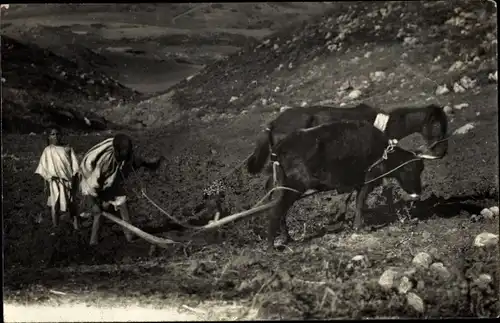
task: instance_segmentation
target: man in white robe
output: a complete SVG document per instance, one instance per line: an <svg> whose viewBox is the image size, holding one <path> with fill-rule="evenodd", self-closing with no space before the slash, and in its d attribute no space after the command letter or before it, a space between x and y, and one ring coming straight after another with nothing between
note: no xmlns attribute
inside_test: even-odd
<svg viewBox="0 0 500 323"><path fill-rule="evenodd" d="M123 187L123 181L133 169L137 169L143 167L153 170L158 168L163 157L161 157L152 162L148 162L134 155L132 147L132 142L130 138L123 134L118 134L113 137L105 140L92 147L84 156L80 164L80 188L82 195L91 200L94 219L90 243L92 245L97 245L102 211L110 209L111 205L118 212L124 221L130 222L129 212L127 204L126 192ZM132 233L124 228L125 237L128 241L132 241L133 237Z"/></svg>
<svg viewBox="0 0 500 323"><path fill-rule="evenodd" d="M56 128L49 129L48 145L44 150L42 154L37 167L35 173L40 175L48 184L49 190L49 194L47 204L51 209L52 220L54 228L58 226L61 214L68 211L73 220L73 225L76 231L79 227L75 197L79 167L75 152L69 145L62 145L60 138L61 132Z"/></svg>

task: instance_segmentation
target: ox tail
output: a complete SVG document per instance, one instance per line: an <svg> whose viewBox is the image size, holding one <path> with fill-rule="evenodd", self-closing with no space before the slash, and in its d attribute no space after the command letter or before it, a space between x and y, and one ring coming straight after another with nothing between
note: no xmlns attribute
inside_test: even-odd
<svg viewBox="0 0 500 323"><path fill-rule="evenodd" d="M247 171L251 174L257 174L262 170L269 155L269 143L270 145L269 139L270 135L268 131L263 131L258 135L254 151L248 160L246 165Z"/></svg>

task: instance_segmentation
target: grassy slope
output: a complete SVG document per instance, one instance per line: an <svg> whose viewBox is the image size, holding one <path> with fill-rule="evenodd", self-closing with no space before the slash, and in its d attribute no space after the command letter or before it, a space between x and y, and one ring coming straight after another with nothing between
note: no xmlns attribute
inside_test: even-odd
<svg viewBox="0 0 500 323"><path fill-rule="evenodd" d="M14 266L44 263L54 250L55 239L46 235L48 223L36 224L33 220L42 210L41 183L30 175L35 166L34 152L43 149L42 140L36 136L19 144L19 137L4 138L4 153L18 157L5 159L5 195L6 269L9 278L6 293L7 301L104 303L137 302L161 307L168 303L183 304L204 309L207 319L214 318L206 307L214 301L230 300L259 310L259 317L278 318L493 316L497 313L494 301L498 291L498 248L485 251L471 247L474 236L483 231L498 233L498 220L471 223L467 216L495 203L499 177L493 165L497 164L496 119L498 114L496 85L487 83L487 73L496 68L489 33L494 33L494 16L481 17L483 6L472 2L444 3L392 3L345 5L331 14L332 20L323 19L273 36L268 44L252 46L207 69L189 81L178 85L170 94L140 104L135 112L138 117L147 106L149 115L164 116L163 126L187 113L186 124L181 127L173 124L155 132L134 133L144 154L162 152L169 160L158 176L141 172L141 181L130 185L134 222L139 225L160 224L164 216L136 193L140 185L146 186L148 195L170 211L177 203L197 205L202 188L231 169L249 153L255 135L264 121L282 105L309 100L348 101L335 90L348 79L364 93L361 98L378 105L424 100L430 97L444 105L467 102L470 106L451 117L451 131L470 121L480 122L470 133L451 139L449 156L441 161L427 163L425 179L431 192L445 197L456 196L464 200L479 198L468 210L463 206L423 211L427 219L397 224L395 215L388 215L390 226L354 237L350 233L326 234L321 229L338 207L336 199L323 195L300 202L290 212L289 220L293 236L304 240L281 252L267 254L261 250L266 224L262 217L230 225L219 233L225 243L167 249L162 257L146 261L135 257L146 255L148 245L141 242L125 245L120 229L110 226L103 231L104 240L97 251L87 247L88 229L76 236L69 231L60 233L59 264L66 265L81 263L114 265L31 271ZM420 251L430 252L450 270L449 282L425 270L413 274L414 290L425 302L424 314L417 314L396 290L384 291L375 283L387 267L407 269L413 256ZM226 181L233 189L228 198L233 211L246 207L261 197L262 178L243 174L238 179L231 175ZM464 75L478 79L478 87L463 94L434 97L437 85L457 80ZM460 34L465 27L443 25L449 18L459 15L458 8L467 13L476 13L480 26L472 17L466 20L472 27L469 36ZM347 31L341 51L330 53L325 35L331 30L333 39L342 30ZM77 151L82 152L103 137L90 135L85 142L77 137L68 138ZM476 57L480 59L460 72L447 73L448 68L457 60ZM370 81L365 89L362 81L376 70L384 70L389 79L379 83ZM367 268L348 268L352 256L364 254L371 263ZM471 281L482 273L490 273L495 279L485 287L475 287ZM395 37L401 27L408 37L418 37L417 46L403 46L403 40ZM327 287L338 297L333 304L320 304ZM71 293L62 300L47 291L51 288ZM383 213L371 211L367 218L376 221ZM291 70L274 71L281 63L286 67L292 62ZM231 96L241 96L235 103L228 103ZM276 42L284 51L278 54L274 48ZM220 242L207 234L207 242ZM374 35L375 25L380 25L379 35ZM41 286L32 284L42 276ZM372 207L380 203L372 198ZM29 203L24 199L33 196Z"/></svg>

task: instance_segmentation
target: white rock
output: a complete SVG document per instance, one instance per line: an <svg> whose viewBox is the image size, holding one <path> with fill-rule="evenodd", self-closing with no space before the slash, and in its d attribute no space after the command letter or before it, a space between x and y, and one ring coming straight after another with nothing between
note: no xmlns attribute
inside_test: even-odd
<svg viewBox="0 0 500 323"><path fill-rule="evenodd" d="M460 103L462 104L458 104L454 106L454 109L461 110L461 109L469 107L469 104L467 103Z"/></svg>
<svg viewBox="0 0 500 323"><path fill-rule="evenodd" d="M31 132L30 131L29 136L33 136L37 134L33 132Z"/></svg>
<svg viewBox="0 0 500 323"><path fill-rule="evenodd" d="M497 82L498 78L498 71L495 71L495 73L490 73L488 76L488 78L490 81Z"/></svg>
<svg viewBox="0 0 500 323"><path fill-rule="evenodd" d="M284 68L284 64L280 64L276 69L278 71L279 71Z"/></svg>
<svg viewBox="0 0 500 323"><path fill-rule="evenodd" d="M288 69L292 69L294 66L292 65L294 64L290 62L288 65Z"/></svg>
<svg viewBox="0 0 500 323"><path fill-rule="evenodd" d="M274 92L279 92L281 89L278 85L274 90Z"/></svg>
<svg viewBox="0 0 500 323"><path fill-rule="evenodd" d="M239 97L233 96L232 96L229 101L229 103L231 103L239 99L237 98Z"/></svg>
<svg viewBox="0 0 500 323"><path fill-rule="evenodd" d="M455 130L453 134L458 134L460 135L465 134L471 130L475 128L475 124L473 123L468 123L459 128Z"/></svg>
<svg viewBox="0 0 500 323"><path fill-rule="evenodd" d="M386 77L386 76L385 72L381 71L378 71L370 73L370 79L374 82L379 82L383 81Z"/></svg>
<svg viewBox="0 0 500 323"><path fill-rule="evenodd" d="M482 274L477 278L481 281L485 283L490 283L492 282L492 278L491 275L487 274Z"/></svg>
<svg viewBox="0 0 500 323"><path fill-rule="evenodd" d="M410 280L408 277L405 276L401 278L400 283L398 287L398 292L401 294L405 294L409 292L413 286L412 282Z"/></svg>
<svg viewBox="0 0 500 323"><path fill-rule="evenodd" d="M274 51L275 50L279 49L279 45L278 44L274 44L273 47Z"/></svg>
<svg viewBox="0 0 500 323"><path fill-rule="evenodd" d="M435 262L437 263L433 263L430 267L430 270L434 272L439 274L442 278L446 279L450 277L451 274L450 273L443 263L439 262Z"/></svg>
<svg viewBox="0 0 500 323"><path fill-rule="evenodd" d="M330 33L329 31L325 36L325 40L328 40L332 35L331 31Z"/></svg>
<svg viewBox="0 0 500 323"><path fill-rule="evenodd" d="M427 269L431 265L432 261L432 257L427 253L423 252L419 252L413 259L412 262L415 266Z"/></svg>
<svg viewBox="0 0 500 323"><path fill-rule="evenodd" d="M498 217L499 215L499 208L498 206L495 206L488 208L491 209L489 210L493 212L494 216Z"/></svg>
<svg viewBox="0 0 500 323"><path fill-rule="evenodd" d="M490 209L486 208L484 208L480 213L483 218L488 219L490 220L494 218L494 214Z"/></svg>
<svg viewBox="0 0 500 323"><path fill-rule="evenodd" d="M91 126L91 124L90 120L86 117L84 117L84 119L85 123L89 126Z"/></svg>
<svg viewBox="0 0 500 323"><path fill-rule="evenodd" d="M328 45L327 49L331 52L332 52L338 48L336 44L330 44L332 45Z"/></svg>
<svg viewBox="0 0 500 323"><path fill-rule="evenodd" d="M403 43L403 45L410 46L412 46L416 44L417 42L417 38L415 37L405 37Z"/></svg>
<svg viewBox="0 0 500 323"><path fill-rule="evenodd" d="M302 107L306 107L308 104L308 102L304 101L303 101L300 106Z"/></svg>
<svg viewBox="0 0 500 323"><path fill-rule="evenodd" d="M342 102L342 104L341 102L339 106L342 107L348 105L344 102Z"/></svg>
<svg viewBox="0 0 500 323"><path fill-rule="evenodd" d="M455 26L462 27L463 27L465 23L465 19L459 16L456 16L449 19L444 23L447 24Z"/></svg>
<svg viewBox="0 0 500 323"><path fill-rule="evenodd" d="M5 83L6 81L7 80L3 77L1 77L1 83Z"/></svg>
<svg viewBox="0 0 500 323"><path fill-rule="evenodd" d="M262 106L263 105L267 105L267 99L261 99Z"/></svg>
<svg viewBox="0 0 500 323"><path fill-rule="evenodd" d="M348 80L344 82L343 82L341 86L340 85L340 90L343 91L345 91L351 88L350 82Z"/></svg>
<svg viewBox="0 0 500 323"><path fill-rule="evenodd" d="M370 58L372 54L372 53L373 52L369 51L365 53L364 56L366 59Z"/></svg>
<svg viewBox="0 0 500 323"><path fill-rule="evenodd" d="M394 283L395 276L399 273L398 272L392 269L387 269L381 276L379 279L378 284L383 288L387 290L391 289Z"/></svg>
<svg viewBox="0 0 500 323"><path fill-rule="evenodd" d="M435 95L442 95L446 94L450 92L446 84L444 85L442 85L438 86L435 93L437 94Z"/></svg>
<svg viewBox="0 0 500 323"><path fill-rule="evenodd" d="M455 82L453 86L453 91L456 93L461 93L465 92L465 88L461 86L461 85L456 82Z"/></svg>
<svg viewBox="0 0 500 323"><path fill-rule="evenodd" d="M360 90L354 90L349 93L348 97L353 100L359 98L361 95L362 94Z"/></svg>
<svg viewBox="0 0 500 323"><path fill-rule="evenodd" d="M492 246L497 245L499 240L499 236L488 232L484 232L475 237L474 246L479 247Z"/></svg>
<svg viewBox="0 0 500 323"><path fill-rule="evenodd" d="M453 109L449 106L445 106L443 109L443 110L445 113L445 114L449 115L453 113Z"/></svg>
<svg viewBox="0 0 500 323"><path fill-rule="evenodd" d="M407 300L408 304L418 312L421 313L423 313L425 308L424 307L424 303L422 299L419 296L412 292L409 292L407 295Z"/></svg>
<svg viewBox="0 0 500 323"><path fill-rule="evenodd" d="M460 84L466 89L470 89L474 87L475 87L477 81L472 79L471 78L467 76L463 76L460 80Z"/></svg>
<svg viewBox="0 0 500 323"><path fill-rule="evenodd" d="M465 65L462 61L456 61L456 62L452 64L453 65L449 68L448 72L451 72L463 69Z"/></svg>
<svg viewBox="0 0 500 323"><path fill-rule="evenodd" d="M368 266L368 260L366 256L362 255L355 255L351 260L352 264L355 266L360 267L364 267L364 268Z"/></svg>
<svg viewBox="0 0 500 323"><path fill-rule="evenodd" d="M280 109L280 113L287 110L293 108L289 106L282 106Z"/></svg>
<svg viewBox="0 0 500 323"><path fill-rule="evenodd" d="M474 280L474 284L478 286L480 289L484 290L488 288L488 286L492 281L492 277L488 274L481 274L478 278Z"/></svg>

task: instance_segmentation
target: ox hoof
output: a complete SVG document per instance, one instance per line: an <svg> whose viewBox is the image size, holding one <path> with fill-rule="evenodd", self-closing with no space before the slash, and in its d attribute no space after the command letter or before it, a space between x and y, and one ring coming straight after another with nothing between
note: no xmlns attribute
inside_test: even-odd
<svg viewBox="0 0 500 323"><path fill-rule="evenodd" d="M360 232L362 229L362 225L360 224L354 224L353 227L353 231L358 232Z"/></svg>

